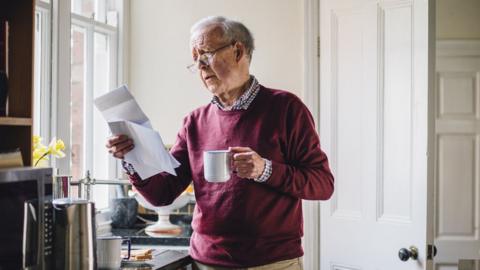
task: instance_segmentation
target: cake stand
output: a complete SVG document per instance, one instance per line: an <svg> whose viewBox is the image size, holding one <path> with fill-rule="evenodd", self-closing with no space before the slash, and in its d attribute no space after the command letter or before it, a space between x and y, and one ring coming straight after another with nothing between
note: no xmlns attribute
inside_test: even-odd
<svg viewBox="0 0 480 270"><path fill-rule="evenodd" d="M175 199L172 204L164 206L154 206L147 201L140 193L136 192L132 195L138 202L141 205L145 208L156 212L158 216L157 222L151 225L147 226L145 230L147 234L149 233L172 234L177 234L181 232L181 227L170 222L169 217L171 212L184 206L189 202L194 200L194 195L188 192L185 192Z"/></svg>

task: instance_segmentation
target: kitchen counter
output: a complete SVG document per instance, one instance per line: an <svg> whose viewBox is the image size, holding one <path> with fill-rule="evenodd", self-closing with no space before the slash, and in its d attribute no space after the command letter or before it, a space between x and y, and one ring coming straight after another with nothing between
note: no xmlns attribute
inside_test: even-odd
<svg viewBox="0 0 480 270"><path fill-rule="evenodd" d="M124 238L130 238L132 245L142 245L165 246L184 246L187 250L190 243L190 238L192 233L192 229L190 225L191 221L191 216L183 215L171 215L170 219L172 223L180 226L182 232L175 234L167 234L146 232L145 230L146 224L136 224L133 228L123 229L115 228L111 230L112 235L120 236ZM151 216L150 219L153 220L157 218L156 216Z"/></svg>
<svg viewBox="0 0 480 270"><path fill-rule="evenodd" d="M182 250L155 250L153 253L153 259L143 262L138 262L126 261L122 262L121 269L126 269L133 270L131 269L144 270L172 270L191 265L192 261L191 257L188 255L188 251Z"/></svg>
<svg viewBox="0 0 480 270"><path fill-rule="evenodd" d="M462 259L464 260L459 260L458 270L480 270L480 260L470 260Z"/></svg>
<svg viewBox="0 0 480 270"><path fill-rule="evenodd" d="M190 226L181 226L181 233L177 234L168 234L154 233L146 232L144 226L140 227L128 229L112 229L111 233L114 235L119 236L130 239L132 245L141 245L164 246L184 246L188 248L190 242L190 238L192 231Z"/></svg>
<svg viewBox="0 0 480 270"><path fill-rule="evenodd" d="M191 215L177 215L173 214L169 217L172 223L180 226L181 232L174 234L163 234L147 232L145 230L146 225L141 223L136 225L131 228L125 229L115 228L111 230L111 234L125 238L130 238L132 249L141 249L150 248L154 249L153 254L153 259L146 261L123 261L121 269L164 270L177 269L184 266L190 265L192 261L191 257L188 255L188 251L192 229L190 225L191 221ZM156 215L146 216L148 220L156 220ZM127 247L123 245L123 250Z"/></svg>

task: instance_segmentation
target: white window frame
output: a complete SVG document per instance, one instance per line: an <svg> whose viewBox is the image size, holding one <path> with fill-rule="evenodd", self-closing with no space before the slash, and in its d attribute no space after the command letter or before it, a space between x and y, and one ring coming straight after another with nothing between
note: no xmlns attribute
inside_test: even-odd
<svg viewBox="0 0 480 270"><path fill-rule="evenodd" d="M40 81L40 97L35 97L35 106L39 106L35 113L35 121L34 125L37 129L36 132L43 138L47 139L51 137L51 123L50 121L52 112L51 109L51 4L44 1L36 0L35 11L41 14L41 21L36 23L40 24L42 28L40 33L41 37L41 45L42 50L40 55L39 72L38 76ZM38 94L36 90L34 94Z"/></svg>
<svg viewBox="0 0 480 270"><path fill-rule="evenodd" d="M124 59L128 58L127 46L125 45L127 36L127 22L124 13L129 4L129 0L123 0L119 11L118 26L114 27L71 12L71 0L51 0L52 28L52 69L51 118L50 127L51 133L65 140L69 145L71 136L70 124L71 118L71 110L70 103L71 93L71 25L77 25L86 29L87 53L85 65L89 67L93 67L93 37L95 32L109 35L113 42L110 48L110 66L117 70L110 72L110 79L109 83L112 87L124 83L128 73L128 67ZM92 102L93 88L93 73L87 69L85 90L87 95L84 103L86 123L84 131L85 146L82 153L92 153L93 137L92 127L93 123L93 106ZM55 161L52 166L58 168L60 174L70 174L71 158L71 147L67 144L66 157ZM108 163L108 178L112 179L122 177L119 161L111 157ZM83 173L93 168L93 157L84 154L83 167ZM113 195L113 187L108 194Z"/></svg>
<svg viewBox="0 0 480 270"><path fill-rule="evenodd" d="M85 140L83 151L83 171L88 171L92 172L93 166L93 156L84 153L93 153L93 112L94 106L93 101L94 95L93 75L94 71L92 67L94 63L93 54L94 33L99 33L107 35L110 41L110 73L109 84L113 89L117 84L117 78L118 70L117 65L118 37L117 28L94 20L93 18L88 18L77 14L71 13L71 24L85 29L86 36L86 50L85 61L84 63L86 67L85 82L85 91L84 110L85 114L84 125L84 132L83 136ZM108 173L109 178L116 178L116 171L115 164L112 164L112 159L110 159Z"/></svg>

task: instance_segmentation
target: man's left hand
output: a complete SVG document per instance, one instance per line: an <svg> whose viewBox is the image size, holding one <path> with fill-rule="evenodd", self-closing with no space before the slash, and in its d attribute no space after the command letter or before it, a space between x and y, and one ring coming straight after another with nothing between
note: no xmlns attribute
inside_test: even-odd
<svg viewBox="0 0 480 270"><path fill-rule="evenodd" d="M249 147L229 147L229 151L231 151L233 155L233 168L236 172L238 176L242 178L255 179L260 177L263 173L265 166L265 160L259 155Z"/></svg>

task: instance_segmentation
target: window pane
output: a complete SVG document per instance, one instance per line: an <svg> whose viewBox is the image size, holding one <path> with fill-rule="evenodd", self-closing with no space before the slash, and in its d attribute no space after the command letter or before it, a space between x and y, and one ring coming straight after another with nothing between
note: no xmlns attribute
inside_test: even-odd
<svg viewBox="0 0 480 270"><path fill-rule="evenodd" d="M95 10L95 0L72 0L71 3L71 11L74 13L90 18L92 18L93 15Z"/></svg>
<svg viewBox="0 0 480 270"><path fill-rule="evenodd" d="M107 93L110 88L110 45L108 36L100 33L94 33L94 50L93 85L94 97L97 97L106 93ZM93 158L93 174L96 179L108 179L109 175L108 174L109 157L105 147L105 143L106 139L109 135L109 130L106 122L98 110L93 108ZM94 189L94 197L97 208L103 208L108 206L108 185L97 185Z"/></svg>
<svg viewBox="0 0 480 270"><path fill-rule="evenodd" d="M75 180L83 177L84 155L84 102L85 88L86 66L86 32L84 28L78 26L72 25L71 37L72 41L71 46L71 105L71 150L72 154L71 161L71 173Z"/></svg>
<svg viewBox="0 0 480 270"><path fill-rule="evenodd" d="M108 24L116 27L118 24L118 10L120 9L122 0L105 0L107 1L106 6L106 23Z"/></svg>
<svg viewBox="0 0 480 270"><path fill-rule="evenodd" d="M121 0L71 0L71 11L76 14L84 16L88 18L93 18L97 21L108 24L113 26L117 26L118 18L118 11L122 2Z"/></svg>
<svg viewBox="0 0 480 270"><path fill-rule="evenodd" d="M49 25L50 20L49 15L49 11L40 7L35 7L34 36L34 86L33 121L33 134L42 136L45 140L43 143L47 143L50 138L50 123L51 119L50 114L51 105L50 98L50 73L51 71L49 55L50 54Z"/></svg>

